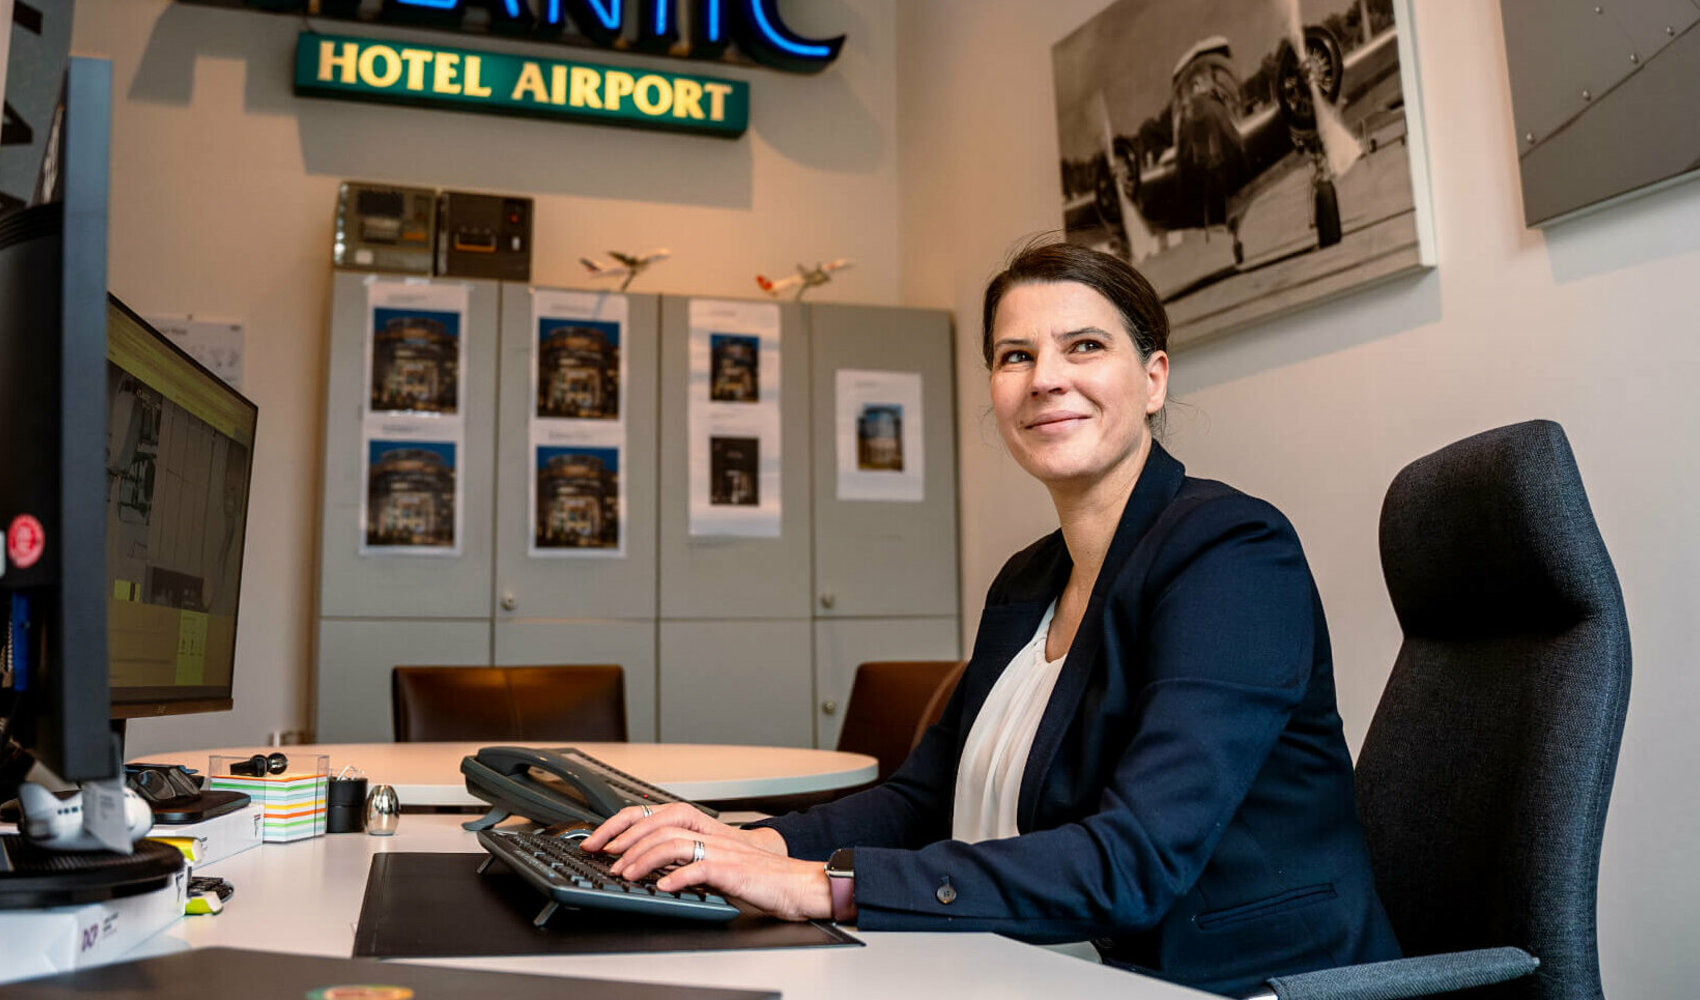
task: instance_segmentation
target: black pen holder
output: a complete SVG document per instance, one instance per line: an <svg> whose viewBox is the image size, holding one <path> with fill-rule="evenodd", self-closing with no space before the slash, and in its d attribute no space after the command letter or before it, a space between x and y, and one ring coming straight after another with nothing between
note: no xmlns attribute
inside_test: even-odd
<svg viewBox="0 0 1700 1000"><path fill-rule="evenodd" d="M368 783L366 777L346 779L333 779L329 783L326 829L328 833L361 832L364 827L364 812Z"/></svg>

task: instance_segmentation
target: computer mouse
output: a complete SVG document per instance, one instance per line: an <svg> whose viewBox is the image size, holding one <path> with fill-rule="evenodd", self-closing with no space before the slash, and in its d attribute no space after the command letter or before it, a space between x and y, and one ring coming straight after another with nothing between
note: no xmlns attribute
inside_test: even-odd
<svg viewBox="0 0 1700 1000"><path fill-rule="evenodd" d="M591 834L596 828L596 824L583 821L572 821L553 825L543 830L540 835L565 841L576 846Z"/></svg>

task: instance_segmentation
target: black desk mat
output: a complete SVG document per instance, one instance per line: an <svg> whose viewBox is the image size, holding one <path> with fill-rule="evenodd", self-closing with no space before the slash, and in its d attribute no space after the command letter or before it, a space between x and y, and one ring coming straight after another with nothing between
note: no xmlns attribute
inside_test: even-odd
<svg viewBox="0 0 1700 1000"><path fill-rule="evenodd" d="M860 941L826 922L793 923L748 913L725 924L654 921L604 912L561 910L541 930L531 923L545 899L522 880L496 866L485 876L476 871L487 855L482 853L400 853L374 855L353 948L354 957L403 958L719 950L860 945Z"/></svg>

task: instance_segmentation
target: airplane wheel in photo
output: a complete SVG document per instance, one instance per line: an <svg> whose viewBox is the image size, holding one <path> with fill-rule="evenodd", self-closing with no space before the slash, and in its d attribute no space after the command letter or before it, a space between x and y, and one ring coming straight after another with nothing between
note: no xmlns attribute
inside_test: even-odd
<svg viewBox="0 0 1700 1000"><path fill-rule="evenodd" d="M1101 222L1105 227L1115 231L1122 225L1122 216L1114 172L1101 156L1098 160L1094 180L1094 206Z"/></svg>
<svg viewBox="0 0 1700 1000"><path fill-rule="evenodd" d="M1342 238L1342 230L1337 193L1333 182L1324 180L1316 183L1314 187L1314 205L1315 221L1318 237L1318 248L1325 248L1339 243Z"/></svg>

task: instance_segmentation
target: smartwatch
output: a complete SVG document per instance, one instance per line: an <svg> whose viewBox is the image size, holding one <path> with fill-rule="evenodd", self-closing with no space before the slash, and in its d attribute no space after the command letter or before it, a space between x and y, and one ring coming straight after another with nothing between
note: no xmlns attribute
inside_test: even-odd
<svg viewBox="0 0 1700 1000"><path fill-rule="evenodd" d="M839 848L832 854L826 864L825 869L831 895L832 918L835 923L854 923L857 913L854 898L854 848Z"/></svg>

